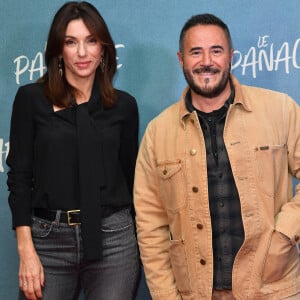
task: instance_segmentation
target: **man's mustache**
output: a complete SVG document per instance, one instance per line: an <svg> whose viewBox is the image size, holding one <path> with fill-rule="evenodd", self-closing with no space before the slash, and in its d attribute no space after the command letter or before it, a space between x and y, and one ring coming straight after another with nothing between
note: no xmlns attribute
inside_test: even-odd
<svg viewBox="0 0 300 300"><path fill-rule="evenodd" d="M204 73L210 73L214 74L220 72L219 69L215 68L213 68L208 66L206 67L201 67L193 69L193 73L199 74Z"/></svg>

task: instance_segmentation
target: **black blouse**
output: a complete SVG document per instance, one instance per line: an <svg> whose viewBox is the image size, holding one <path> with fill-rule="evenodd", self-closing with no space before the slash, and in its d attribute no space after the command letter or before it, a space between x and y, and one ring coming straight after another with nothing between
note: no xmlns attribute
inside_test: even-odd
<svg viewBox="0 0 300 300"><path fill-rule="evenodd" d="M94 259L99 258L99 240L101 216L102 206L119 207L132 204L132 192L134 172L138 143L138 111L135 99L125 92L116 89L117 97L116 103L112 108L104 109L102 105L98 90L95 85L89 102L54 112L53 107L44 94L42 83L33 83L19 88L15 98L11 120L10 147L7 163L10 168L8 174L9 202L12 213L12 219L13 227L31 224L32 208L43 208L67 210L76 209L81 209L82 227L82 234L87 258Z"/></svg>

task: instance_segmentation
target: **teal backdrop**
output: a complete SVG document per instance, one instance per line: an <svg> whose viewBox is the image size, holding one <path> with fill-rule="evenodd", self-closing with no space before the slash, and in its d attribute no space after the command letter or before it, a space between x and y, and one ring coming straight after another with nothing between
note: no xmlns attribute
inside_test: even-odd
<svg viewBox="0 0 300 300"><path fill-rule="evenodd" d="M289 94L299 103L300 97L300 0L294 0L171 0L93 0L90 2L97 7L107 22L117 48L118 64L118 73L115 79L115 86L131 93L138 101L140 120L140 136L141 138L148 122L166 107L178 100L181 93L185 86L185 81L177 60L178 40L180 30L187 19L194 14L209 12L221 17L229 26L232 35L235 52L232 70L242 83L278 90ZM17 299L18 282L17 278L18 264L15 235L11 228L11 219L7 201L7 193L6 178L7 168L5 161L9 148L9 127L12 104L16 91L19 86L36 80L45 70L43 55L48 31L53 15L64 2L60 0L45 1L41 0L0 0L0 19L2 23L0 30L0 222L0 299ZM150 298L144 279L142 276L136 299L146 300Z"/></svg>

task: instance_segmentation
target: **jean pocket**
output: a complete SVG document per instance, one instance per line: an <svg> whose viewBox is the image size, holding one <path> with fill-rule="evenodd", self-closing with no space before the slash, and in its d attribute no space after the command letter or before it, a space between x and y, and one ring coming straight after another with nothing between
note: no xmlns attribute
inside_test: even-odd
<svg viewBox="0 0 300 300"><path fill-rule="evenodd" d="M102 219L101 231L104 232L109 233L121 231L125 230L129 228L133 225L133 222L129 207L125 209L117 210L116 212Z"/></svg>
<svg viewBox="0 0 300 300"><path fill-rule="evenodd" d="M48 237L50 233L52 230L53 226L51 222L38 218L34 216L35 217L32 217L31 233L33 238L43 238Z"/></svg>

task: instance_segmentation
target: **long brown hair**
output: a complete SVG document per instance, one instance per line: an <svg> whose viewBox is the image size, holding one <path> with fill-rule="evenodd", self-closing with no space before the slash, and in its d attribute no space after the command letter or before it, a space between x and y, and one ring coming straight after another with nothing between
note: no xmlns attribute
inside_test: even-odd
<svg viewBox="0 0 300 300"><path fill-rule="evenodd" d="M103 48L103 56L104 68L98 67L97 72L101 76L96 76L99 80L99 89L102 101L104 107L111 107L115 102L116 96L112 81L117 67L115 46L107 26L104 20L96 8L91 4L85 1L79 2L75 1L66 2L66 3L56 12L50 28L45 53L45 62L47 67L47 71L39 81L44 83L46 95L54 105L61 107L68 107L73 104L77 91L75 87L71 86L67 81L64 75L61 76L59 70L59 64L64 68L63 62L61 56L63 49L66 29L70 21L78 19L82 20L92 35L100 41Z"/></svg>

